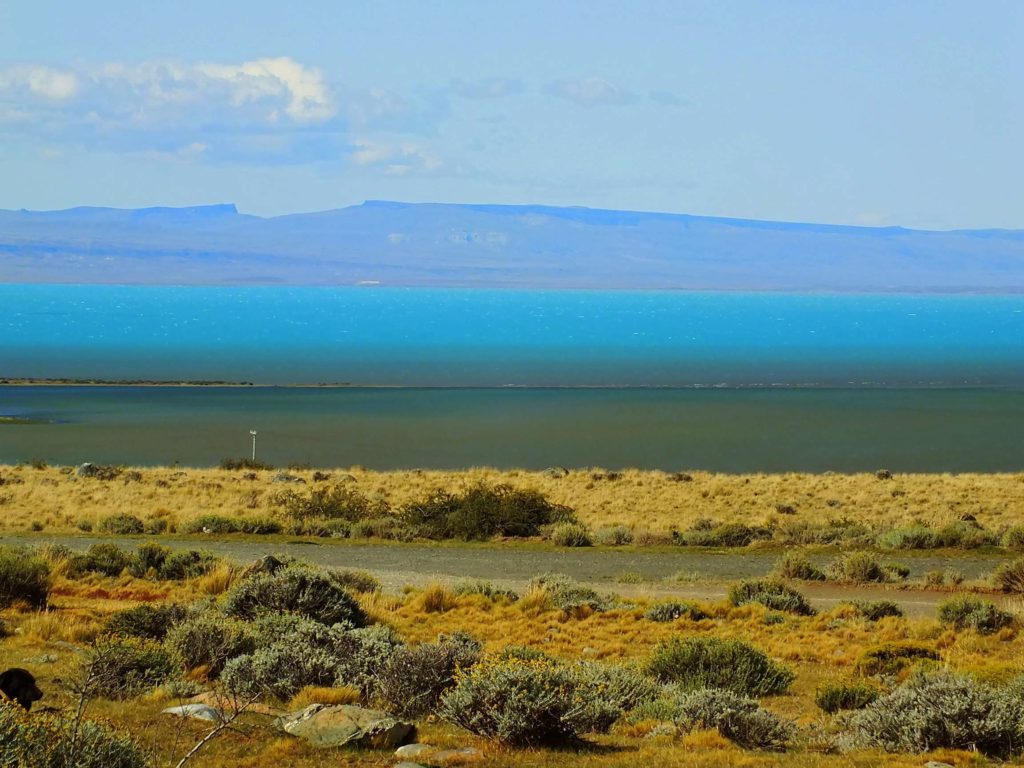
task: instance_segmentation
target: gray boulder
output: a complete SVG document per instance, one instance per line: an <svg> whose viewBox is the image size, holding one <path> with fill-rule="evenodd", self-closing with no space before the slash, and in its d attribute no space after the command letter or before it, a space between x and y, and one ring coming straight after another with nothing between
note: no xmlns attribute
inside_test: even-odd
<svg viewBox="0 0 1024 768"><path fill-rule="evenodd" d="M217 709L204 703L190 703L172 707L163 710L163 714L167 714L213 722L222 722L225 716Z"/></svg>
<svg viewBox="0 0 1024 768"><path fill-rule="evenodd" d="M383 712L350 705L331 705L313 704L306 709L283 716L276 721L279 728L288 734L301 738L313 747L333 747L349 745L365 748L394 749L413 740L415 736L415 725L395 718Z"/></svg>

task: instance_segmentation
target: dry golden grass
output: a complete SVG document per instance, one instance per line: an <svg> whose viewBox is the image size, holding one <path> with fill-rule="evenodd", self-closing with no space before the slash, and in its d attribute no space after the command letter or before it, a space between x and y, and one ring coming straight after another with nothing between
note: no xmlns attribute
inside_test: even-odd
<svg viewBox="0 0 1024 768"><path fill-rule="evenodd" d="M305 686L290 700L288 708L290 712L306 708L312 704L338 705L353 704L358 704L360 699L360 693L358 689L350 686L332 687Z"/></svg>
<svg viewBox="0 0 1024 768"><path fill-rule="evenodd" d="M540 490L553 501L574 508L582 521L592 528L621 524L640 532L662 533L672 528L686 528L699 518L757 523L773 520L821 520L846 517L877 526L898 526L917 520L933 525L946 523L964 514L973 514L986 527L1024 523L1024 474L897 474L890 480L880 480L872 474L766 474L734 475L694 472L689 482L674 480L668 472L626 470L616 479L601 479L606 474L597 470L573 470L564 478L540 472L478 468L455 472L421 470L382 472L353 468L331 471L330 483L345 482L371 498L382 498L397 507L439 488L455 491L480 483L505 483ZM75 477L56 468L36 470L26 466L0 466L0 531L26 530L36 522L47 532L74 531L81 520L95 528L103 518L116 513L131 513L145 520L160 518L175 526L204 513L248 517L278 514L273 498L283 488L295 488L271 482L274 471L259 471L253 481L245 478L246 473L212 469L141 468L141 481L121 478L109 481ZM306 488L313 487L312 471L294 471L307 482ZM775 505L793 506L796 515L779 515Z"/></svg>
<svg viewBox="0 0 1024 768"><path fill-rule="evenodd" d="M669 637L709 635L744 638L792 668L798 675L789 693L764 700L766 707L803 725L805 735L796 749L783 755L743 751L713 732L695 732L680 738L644 738L645 727L623 728L593 739L591 747L578 750L506 749L475 738L451 726L429 720L422 723L420 738L443 748L471 745L484 750L484 765L506 768L564 767L617 768L652 765L675 767L736 768L756 766L824 767L921 766L931 758L960 767L988 764L976 754L943 750L925 756L885 755L873 752L826 753L824 735L831 721L813 705L815 691L826 683L852 679L855 659L868 647L883 641L916 640L938 648L946 665L1000 682L1019 672L1023 639L1014 630L988 636L945 628L933 620L890 618L871 624L842 607L811 617L788 617L780 624L768 624L761 606L734 607L721 603L701 605L710 617L696 622L685 617L663 625L643 619L644 601L633 607L574 618L549 607L539 598L528 604L489 600L479 595L444 595L445 611L429 610L433 587L397 595L372 594L359 597L374 618L387 622L411 642L432 641L438 633L460 630L474 634L492 651L511 643L530 645L566 659L593 658L619 662L642 661L657 643ZM47 695L43 704L68 708L74 699L67 685L81 656L75 649L56 641L85 644L90 636L61 626L97 629L110 613L153 593L153 583L124 576L77 585L63 582L48 614L5 610L1 617L16 633L0 642L0 667L21 666L33 670ZM269 768L284 765L308 768L327 766L392 766L395 759L386 752L316 750L274 731L268 717L245 714L238 727L214 741L197 764L214 768ZM168 765L205 733L206 725L190 721L175 721L159 712L168 704L165 696L152 695L125 702L97 701L90 704L89 716L103 718L133 733L156 757L153 765ZM310 703L352 701L354 690L308 688L299 693L288 705L297 709ZM169 586L163 599L186 601L204 593L196 581Z"/></svg>

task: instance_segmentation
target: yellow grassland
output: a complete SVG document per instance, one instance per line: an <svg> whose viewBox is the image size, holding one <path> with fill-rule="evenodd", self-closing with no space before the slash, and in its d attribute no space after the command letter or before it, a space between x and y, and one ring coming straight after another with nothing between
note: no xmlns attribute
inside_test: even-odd
<svg viewBox="0 0 1024 768"><path fill-rule="evenodd" d="M873 474L718 474L693 471L690 482L675 480L671 474L658 471L624 470L618 479L604 479L602 470L574 470L562 478L539 472L475 468L458 471L374 471L358 468L330 470L328 483L343 482L371 498L382 498L395 508L437 489L457 491L479 483L507 483L544 492L552 501L572 507L590 528L623 524L637 532L663 533L673 528L685 529L702 517L720 522L821 521L845 518L880 527L892 527L917 521L939 526L970 513L984 526L993 528L1024 523L1024 474L899 474L882 481ZM96 526L102 518L117 513L131 513L145 520L163 516L173 527L204 513L235 516L280 516L280 509L273 499L284 489L308 489L315 486L312 470L289 471L308 482L303 486L271 482L275 471L257 471L255 479L246 479L244 472L215 469L139 468L141 480L129 479L127 475L108 481L80 477L57 468L34 469L27 466L0 466L0 531L24 530L34 524L50 532L73 531L81 520ZM794 508L795 514L780 515L777 506Z"/></svg>

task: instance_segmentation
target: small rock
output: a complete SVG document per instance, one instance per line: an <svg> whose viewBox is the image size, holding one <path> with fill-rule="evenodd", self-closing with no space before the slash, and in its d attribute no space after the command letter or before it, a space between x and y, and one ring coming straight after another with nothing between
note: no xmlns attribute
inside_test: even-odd
<svg viewBox="0 0 1024 768"><path fill-rule="evenodd" d="M278 483L305 484L305 480L295 475L284 472L278 472L271 478L271 482Z"/></svg>
<svg viewBox="0 0 1024 768"><path fill-rule="evenodd" d="M168 714L202 720L212 722L222 722L225 716L218 710L208 705L200 703L191 703L165 709L162 714Z"/></svg>
<svg viewBox="0 0 1024 768"><path fill-rule="evenodd" d="M435 751L435 747L431 745L423 743L412 743L399 747L395 752L395 756L404 759L413 759L420 758L429 753Z"/></svg>
<svg viewBox="0 0 1024 768"><path fill-rule="evenodd" d="M350 705L331 705L313 704L305 709L277 718L276 725L289 734L303 739L312 747L333 747L345 745L382 749L393 749L412 740L415 736L415 725L397 719L383 712Z"/></svg>

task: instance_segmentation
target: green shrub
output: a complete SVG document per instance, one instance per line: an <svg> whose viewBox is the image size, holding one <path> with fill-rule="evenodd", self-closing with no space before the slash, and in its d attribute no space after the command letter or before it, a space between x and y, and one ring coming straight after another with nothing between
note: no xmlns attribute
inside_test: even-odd
<svg viewBox="0 0 1024 768"><path fill-rule="evenodd" d="M1024 526L1012 526L1007 528L1000 539L1000 543L1003 547L1015 549L1020 549L1024 548Z"/></svg>
<svg viewBox="0 0 1024 768"><path fill-rule="evenodd" d="M119 535L134 535L144 533L145 526L142 520L132 514L122 513L106 517L101 520L99 524L99 531L103 533Z"/></svg>
<svg viewBox="0 0 1024 768"><path fill-rule="evenodd" d="M313 520L343 520L352 523L371 518L388 516L391 511L386 501L382 500L372 501L357 490L340 484L330 487L317 487L304 494L294 491L287 491L280 496L278 500L288 516L297 521L302 522Z"/></svg>
<svg viewBox="0 0 1024 768"><path fill-rule="evenodd" d="M674 723L683 731L715 729L724 737L744 748L782 751L793 736L795 729L792 724L765 710L761 709L756 701L741 696L732 691L712 688L682 693L673 704Z"/></svg>
<svg viewBox="0 0 1024 768"><path fill-rule="evenodd" d="M145 542L138 547L128 566L130 573L137 578L145 578L152 571L158 575L165 562L173 551L169 548L153 542Z"/></svg>
<svg viewBox="0 0 1024 768"><path fill-rule="evenodd" d="M74 555L68 560L68 573L72 576L78 576L90 572L108 576L118 576L132 564L132 556L114 544L108 543L98 543L92 545L85 553Z"/></svg>
<svg viewBox="0 0 1024 768"><path fill-rule="evenodd" d="M11 547L0 547L0 608L6 608L21 601L34 608L46 608L51 587L50 566L45 560L26 551Z"/></svg>
<svg viewBox="0 0 1024 768"><path fill-rule="evenodd" d="M168 556L159 569L159 578L167 580L183 580L197 578L209 572L220 560L214 555L192 550L176 552Z"/></svg>
<svg viewBox="0 0 1024 768"><path fill-rule="evenodd" d="M163 683L170 677L173 670L171 658L159 642L135 637L121 637L111 636L102 639L96 643L83 663L85 670L83 677L88 676L90 694L110 699L127 699Z"/></svg>
<svg viewBox="0 0 1024 768"><path fill-rule="evenodd" d="M381 590L381 582L370 573L363 571L340 569L328 569L328 574L334 582L343 588L362 594L377 592Z"/></svg>
<svg viewBox="0 0 1024 768"><path fill-rule="evenodd" d="M709 616L698 607L689 603L669 601L653 604L645 611L644 616L648 620L656 622L671 622L683 616L695 621L704 619Z"/></svg>
<svg viewBox="0 0 1024 768"><path fill-rule="evenodd" d="M970 597L957 597L944 602L938 607L938 617L940 622L951 625L957 629L972 628L983 634L990 634L1015 623L1014 615L999 608L991 601Z"/></svg>
<svg viewBox="0 0 1024 768"><path fill-rule="evenodd" d="M491 582L483 580L467 580L456 583L452 588L452 592L456 595L480 595L492 601L503 600L512 603L518 600L519 596L516 592L498 587Z"/></svg>
<svg viewBox="0 0 1024 768"><path fill-rule="evenodd" d="M1019 695L1007 695L966 677L944 670L916 672L902 685L852 716L849 723L851 741L857 746L880 748L890 752L924 753L943 748L976 751L994 757L1009 757L1021 750L1021 699Z"/></svg>
<svg viewBox="0 0 1024 768"><path fill-rule="evenodd" d="M280 533L283 529L281 523L271 518L263 517L252 517L246 518L244 517L237 520L238 527L241 532L254 535L272 535Z"/></svg>
<svg viewBox="0 0 1024 768"><path fill-rule="evenodd" d="M291 565L271 574L258 574L240 582L227 594L224 604L224 610L227 615L245 619L252 619L263 612L292 613L329 625L343 622L357 627L367 624L366 615L353 596L333 579L328 571L302 565Z"/></svg>
<svg viewBox="0 0 1024 768"><path fill-rule="evenodd" d="M901 617L904 615L902 610L895 602L884 600L877 601L855 601L851 603L858 615L870 621L877 621L886 617Z"/></svg>
<svg viewBox="0 0 1024 768"><path fill-rule="evenodd" d="M795 553L787 553L781 558L776 567L776 573L780 578L810 581L823 581L826 577L824 573L812 563L806 556Z"/></svg>
<svg viewBox="0 0 1024 768"><path fill-rule="evenodd" d="M547 574L534 578L529 582L528 589L544 589L553 607L571 614L587 610L601 612L610 609L612 602L607 596L603 596L591 588L581 585L570 577L562 574Z"/></svg>
<svg viewBox="0 0 1024 768"><path fill-rule="evenodd" d="M996 568L992 576L993 582L997 588L1006 593L1024 593L1024 558L1020 558L1013 561L1002 564Z"/></svg>
<svg viewBox="0 0 1024 768"><path fill-rule="evenodd" d="M592 546L592 541L588 530L584 525L577 523L561 523L556 525L551 529L550 536L551 541L557 546L568 547L587 547Z"/></svg>
<svg viewBox="0 0 1024 768"><path fill-rule="evenodd" d="M939 536L935 530L922 525L915 525L910 527L888 531L879 535L876 541L877 545L885 549L899 549L903 550L932 549L940 546Z"/></svg>
<svg viewBox="0 0 1024 768"><path fill-rule="evenodd" d="M155 640L163 640L172 626L186 617L186 611L184 607L174 603L163 603L155 605L143 604L130 608L120 610L111 615L104 625L103 632L107 634L126 636Z"/></svg>
<svg viewBox="0 0 1024 768"><path fill-rule="evenodd" d="M779 581L770 579L760 579L758 580L745 580L730 586L728 593L728 601L735 606L739 606L750 603L758 603L772 610L788 612L807 616L815 614L815 610L801 593Z"/></svg>
<svg viewBox="0 0 1024 768"><path fill-rule="evenodd" d="M148 535L159 535L167 532L169 526L167 520L162 518L146 520L144 533Z"/></svg>
<svg viewBox="0 0 1024 768"><path fill-rule="evenodd" d="M240 530L238 520L230 517L210 514L190 519L180 526L181 532L188 534L206 533L211 534L226 534L235 533Z"/></svg>
<svg viewBox="0 0 1024 768"><path fill-rule="evenodd" d="M826 686L816 692L815 701L818 707L830 715L843 710L855 710L862 709L879 697L879 691L874 687L860 683L840 683Z"/></svg>
<svg viewBox="0 0 1024 768"><path fill-rule="evenodd" d="M790 520L782 521L774 533L773 538L781 544L794 545L828 545L840 543L855 543L870 538L870 531L865 525L848 519L842 519L817 523L806 520Z"/></svg>
<svg viewBox="0 0 1024 768"><path fill-rule="evenodd" d="M484 659L468 669L456 673L454 686L443 694L438 711L442 718L473 733L511 746L564 744L575 742L582 733L605 731L623 713L628 696L621 685L608 685L608 677L583 669L574 669L548 658L527 659L493 656Z"/></svg>
<svg viewBox="0 0 1024 768"><path fill-rule="evenodd" d="M539 535L543 526L563 522L576 522L570 509L553 504L537 490L518 489L506 484L493 486L478 485L460 494L437 491L426 499L408 504L402 509L402 519L417 530L422 537L436 539L486 540L496 536L511 537L527 537Z"/></svg>
<svg viewBox="0 0 1024 768"><path fill-rule="evenodd" d="M793 673L773 661L759 650L738 639L723 640L715 637L696 637L685 639L673 638L659 644L652 653L646 665L647 674L664 683L674 683L684 690L693 690L701 688L723 688L741 695L752 696L772 695L784 692L795 678Z"/></svg>
<svg viewBox="0 0 1024 768"><path fill-rule="evenodd" d="M888 577L882 566L868 552L854 552L840 558L830 565L827 572L829 578L838 581L853 583L879 583L887 581Z"/></svg>
<svg viewBox="0 0 1024 768"><path fill-rule="evenodd" d="M461 669L468 669L479 660L481 653L481 644L470 636L463 633L457 633L447 636L441 635L436 642L397 648L387 660L379 674L377 694L387 710L403 718L419 718L434 712L438 707L441 697L454 683L456 673Z"/></svg>
<svg viewBox="0 0 1024 768"><path fill-rule="evenodd" d="M974 521L958 521L947 525L937 531L937 546L964 549L975 549L987 546L992 546L998 544L998 537L993 533L987 531Z"/></svg>
<svg viewBox="0 0 1024 768"><path fill-rule="evenodd" d="M691 546L722 547L745 547L755 541L772 539L772 530L762 527L753 527L740 523L725 523L709 529L703 525L698 525L680 535L680 543Z"/></svg>
<svg viewBox="0 0 1024 768"><path fill-rule="evenodd" d="M895 675L916 663L923 661L937 661L941 658L936 650L924 644L912 641L896 641L883 643L870 647L863 652L855 664L855 671L862 676Z"/></svg>
<svg viewBox="0 0 1024 768"><path fill-rule="evenodd" d="M224 617L209 610L185 619L172 626L166 636L165 645L177 667L185 671L205 669L209 678L217 677L229 659L247 653L251 653L255 647L254 630L244 622Z"/></svg>
<svg viewBox="0 0 1024 768"><path fill-rule="evenodd" d="M35 714L30 715L16 705L0 700L0 764L6 768L148 768L148 757L141 747L129 737L89 720L82 720L76 729L74 719L63 715Z"/></svg>
<svg viewBox="0 0 1024 768"><path fill-rule="evenodd" d="M91 533L93 530L93 524L91 520L85 519L81 519L77 521L76 526L79 530L85 533Z"/></svg>
<svg viewBox="0 0 1024 768"><path fill-rule="evenodd" d="M600 528L595 532L594 539L597 544L604 546L623 546L633 543L634 537L632 533L626 526L615 526Z"/></svg>
<svg viewBox="0 0 1024 768"><path fill-rule="evenodd" d="M882 565L882 569L887 579L891 581L898 581L907 579L911 573L910 568L905 565L897 563L886 563Z"/></svg>

